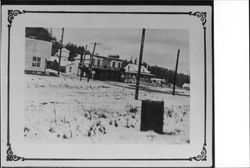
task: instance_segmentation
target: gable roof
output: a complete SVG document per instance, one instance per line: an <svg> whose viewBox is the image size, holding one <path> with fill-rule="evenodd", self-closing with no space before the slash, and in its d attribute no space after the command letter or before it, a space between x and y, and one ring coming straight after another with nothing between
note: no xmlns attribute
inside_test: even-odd
<svg viewBox="0 0 250 168"><path fill-rule="evenodd" d="M132 63L128 64L128 65L124 67L126 73L137 73L138 71L138 65L134 64L130 64ZM141 74L150 75L154 76L154 75L150 73L150 71L146 68L144 67L146 66L141 65Z"/></svg>
<svg viewBox="0 0 250 168"><path fill-rule="evenodd" d="M59 62L59 58L56 56L51 56L48 60L48 61L52 61L52 62L56 61Z"/></svg>
<svg viewBox="0 0 250 168"><path fill-rule="evenodd" d="M64 47L63 49L62 47L62 52L68 52L69 54L70 51Z"/></svg>
<svg viewBox="0 0 250 168"><path fill-rule="evenodd" d="M81 56L80 54L75 54L78 56L74 57L74 60L80 60Z"/></svg>

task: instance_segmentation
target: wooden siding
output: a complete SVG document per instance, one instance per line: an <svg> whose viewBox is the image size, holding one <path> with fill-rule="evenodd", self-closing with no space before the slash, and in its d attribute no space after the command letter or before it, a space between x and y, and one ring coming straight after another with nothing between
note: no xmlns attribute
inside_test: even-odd
<svg viewBox="0 0 250 168"><path fill-rule="evenodd" d="M25 41L25 70L36 71L40 71L45 72L46 68L46 60L50 58L51 54L52 47L52 43L45 41L28 38L26 38ZM32 67L33 57L36 57L41 58L40 66L39 67L33 66Z"/></svg>

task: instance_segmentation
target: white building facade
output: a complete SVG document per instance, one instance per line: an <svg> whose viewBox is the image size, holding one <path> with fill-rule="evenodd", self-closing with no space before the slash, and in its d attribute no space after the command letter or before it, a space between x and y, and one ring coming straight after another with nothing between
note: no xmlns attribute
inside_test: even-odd
<svg viewBox="0 0 250 168"><path fill-rule="evenodd" d="M46 41L29 38L25 38L25 73L38 72L40 72L45 73L46 71L47 64L47 60L50 59L51 55L52 47L52 43Z"/></svg>

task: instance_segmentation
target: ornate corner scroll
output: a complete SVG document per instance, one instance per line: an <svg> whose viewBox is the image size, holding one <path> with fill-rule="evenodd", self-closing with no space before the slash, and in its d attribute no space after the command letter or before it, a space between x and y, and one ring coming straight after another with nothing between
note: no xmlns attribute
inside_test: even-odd
<svg viewBox="0 0 250 168"><path fill-rule="evenodd" d="M24 11L16 10L8 10L8 22L9 22L8 26L11 27L12 23L13 19L14 21L15 16L17 16L26 12L23 10Z"/></svg>
<svg viewBox="0 0 250 168"><path fill-rule="evenodd" d="M194 161L207 161L207 155L206 144L204 144L201 152L199 155L192 157L188 158L190 159L190 161L196 160Z"/></svg>
<svg viewBox="0 0 250 168"><path fill-rule="evenodd" d="M12 150L10 143L8 146L7 153L7 161L20 161L18 160L24 161L24 157L21 157L14 154Z"/></svg>
<svg viewBox="0 0 250 168"><path fill-rule="evenodd" d="M8 10L8 18L7 16L9 31L10 33L10 28L15 17L21 15L19 14L32 13L41 13L46 12L44 11L34 11L16 10ZM188 157L183 159L179 159L179 160L196 161L207 161L207 156L206 143L204 143L201 151L200 154L197 155L192 157ZM17 156L12 150L10 142L8 145L7 143L7 153L6 151L7 156L7 158L6 156L7 161L26 161L30 159L31 158L28 158ZM191 12L185 12L185 14L192 16L194 16L200 20L201 22L205 33L207 18L207 12L195 12L189 11ZM61 12L56 11L58 12L49 11L46 11L47 14L48 13L59 13ZM178 12L174 14L181 14L182 16L183 12ZM74 13L89 13L87 12L77 12L77 11ZM39 160L39 158L33 158L33 160ZM64 13L68 13L66 11L60 13ZM168 160L174 160L172 159L165 159ZM169 13L165 13L167 14L171 14L171 12ZM66 159L61 159L64 160L68 160ZM48 160L52 160L54 159L50 159ZM55 159L53 160L57 160L59 159ZM77 159L74 159L74 160L78 160ZM82 159L78 159L79 160L81 160ZM41 158L40 160L42 160ZM46 160L45 158L44 160ZM178 160L177 158L176 160Z"/></svg>
<svg viewBox="0 0 250 168"><path fill-rule="evenodd" d="M191 15L195 16L200 19L200 20L202 23L202 24L204 28L207 20L206 17L207 17L207 13L205 12L189 12L189 15Z"/></svg>

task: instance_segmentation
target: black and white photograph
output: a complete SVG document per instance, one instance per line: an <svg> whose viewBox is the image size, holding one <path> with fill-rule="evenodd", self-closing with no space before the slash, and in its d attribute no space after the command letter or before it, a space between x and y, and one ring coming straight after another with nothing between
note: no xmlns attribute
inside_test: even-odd
<svg viewBox="0 0 250 168"><path fill-rule="evenodd" d="M213 77L212 5L194 6L190 5L128 6L89 5L73 6L68 5L62 6L32 6L5 5L2 11L2 18L4 26L2 40L2 78L4 82L2 88L2 124L4 139L1 144L4 155L0 158L6 166L85 166L124 166L131 167L139 166L150 167L154 166L175 167L214 167L213 95L212 91Z"/></svg>
<svg viewBox="0 0 250 168"><path fill-rule="evenodd" d="M135 29L115 29L45 28L26 28L25 42L25 100L24 113L25 117L24 130L25 142L54 143L68 142L73 143L158 143L185 144L190 142L189 133L190 100L189 47L189 32L185 30Z"/></svg>

